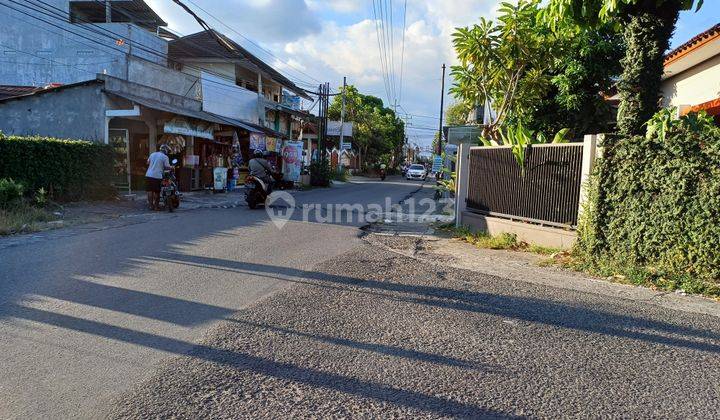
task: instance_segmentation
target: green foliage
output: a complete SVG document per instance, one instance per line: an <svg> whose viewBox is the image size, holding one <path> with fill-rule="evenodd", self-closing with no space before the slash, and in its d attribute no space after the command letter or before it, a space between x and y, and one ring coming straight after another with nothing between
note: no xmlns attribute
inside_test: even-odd
<svg viewBox="0 0 720 420"><path fill-rule="evenodd" d="M503 250L522 251L545 255L552 255L561 252L559 249L531 244L518 240L517 235L510 233L501 233L497 235L491 235L485 232L475 232L464 226L458 228L451 224L437 226L438 230L451 232L452 236L480 248L487 249Z"/></svg>
<svg viewBox="0 0 720 420"><path fill-rule="evenodd" d="M664 54L667 50L680 11L693 9L698 10L703 6L703 0L550 0L543 13L545 19L554 27L570 24L578 24L585 27L609 23L622 27L626 48L625 56L621 62L623 71L618 84L621 101L617 120L620 133L626 136L641 134L643 125L657 110L663 71Z"/></svg>
<svg viewBox="0 0 720 420"><path fill-rule="evenodd" d="M311 185L314 186L327 187L333 178L333 171L330 165L327 161L323 163L319 161L316 161L311 163L309 167L311 178Z"/></svg>
<svg viewBox="0 0 720 420"><path fill-rule="evenodd" d="M562 51L549 72L551 76L551 88L544 97L533 109L533 114L526 121L527 125L534 130L549 133L565 127L569 128L575 137L590 133L601 133L608 132L614 116L610 107L600 92L610 92L621 72L620 61L625 51L623 38L613 25L604 25L597 28L578 28L571 30L562 29L565 34L558 42Z"/></svg>
<svg viewBox="0 0 720 420"><path fill-rule="evenodd" d="M467 106L462 102L458 101L450 105L445 111L445 125L454 126L465 125L469 114L469 110Z"/></svg>
<svg viewBox="0 0 720 420"><path fill-rule="evenodd" d="M633 135L642 134L643 124L657 112L664 68L664 54L668 49L679 11L675 10L671 16L664 16L670 12L665 12L661 15L651 12L634 14L624 26L624 35L627 48L626 54L621 62L623 69L618 85L621 99L617 120L620 133L624 135Z"/></svg>
<svg viewBox="0 0 720 420"><path fill-rule="evenodd" d="M47 223L56 219L54 215L47 211L27 204L20 199L6 208L0 208L0 236L38 231L48 227Z"/></svg>
<svg viewBox="0 0 720 420"><path fill-rule="evenodd" d="M47 191L43 188L42 187L38 190L37 190L34 196L34 204L39 207L45 207L48 203L48 196Z"/></svg>
<svg viewBox="0 0 720 420"><path fill-rule="evenodd" d="M345 121L354 123L353 147L360 151L364 165L371 166L378 162L382 155L390 155L390 166L395 168L399 163L405 140L405 133L404 122L397 117L394 111L384 106L381 99L370 95L361 94L354 85L350 85L345 88ZM340 120L342 105L342 95L336 95L328 108L328 117L333 120Z"/></svg>
<svg viewBox="0 0 720 420"><path fill-rule="evenodd" d="M603 157L598 163L591 186L589 200L578 227L579 237L575 252L579 260L600 272L617 270L647 273L646 280L652 277L654 284L662 281L699 289L720 279L720 170L720 130L704 115L691 115L671 122L666 111L651 119L646 136L621 137L611 138L606 141Z"/></svg>
<svg viewBox="0 0 720 420"><path fill-rule="evenodd" d="M455 81L450 91L468 108L478 104L492 103L496 116L485 129L485 136L495 139L497 130L509 119L522 122L540 99L544 97L550 86L550 77L547 71L553 64L557 53L556 43L557 37L539 17L539 0L520 0L517 4L501 3L496 21L481 18L479 23L470 27L458 28L453 35L453 42L460 64L452 67L451 74Z"/></svg>
<svg viewBox="0 0 720 420"><path fill-rule="evenodd" d="M24 186L20 183L8 178L2 178L0 181L0 208L7 208L15 203L23 197L24 190Z"/></svg>
<svg viewBox="0 0 720 420"><path fill-rule="evenodd" d="M526 152L527 148L535 144L544 144L548 143L546 136L542 133L537 133L528 129L521 124L519 124L514 127L509 127L504 130L499 131L501 142L481 137L480 142L485 146L509 146L518 165L521 169L524 177L526 158ZM557 144L568 142L569 129L565 128L557 132L551 142Z"/></svg>
<svg viewBox="0 0 720 420"><path fill-rule="evenodd" d="M105 198L115 193L112 187L114 154L110 146L88 142L36 137L7 137L0 133L0 178L10 178L20 181L30 191L36 191L43 188L51 198L58 200L71 200Z"/></svg>
<svg viewBox="0 0 720 420"><path fill-rule="evenodd" d="M345 167L339 167L337 170L331 171L331 180L334 181L347 182L349 178L349 174L348 171Z"/></svg>
<svg viewBox="0 0 720 420"><path fill-rule="evenodd" d="M569 19L581 24L592 25L602 22L609 22L619 19L624 19L629 15L648 8L657 9L667 9L690 10L694 8L697 12L702 6L705 0L656 0L652 1L642 0L550 0L546 12L548 17L555 21Z"/></svg>

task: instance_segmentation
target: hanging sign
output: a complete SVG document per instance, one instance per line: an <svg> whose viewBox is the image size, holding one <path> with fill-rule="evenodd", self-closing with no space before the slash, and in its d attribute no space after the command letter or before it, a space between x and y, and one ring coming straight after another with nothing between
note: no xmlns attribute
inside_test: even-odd
<svg viewBox="0 0 720 420"><path fill-rule="evenodd" d="M212 140L214 139L213 132L213 128L212 124L199 122L194 122L182 117L176 117L165 123L164 128L165 133L185 135L203 138Z"/></svg>

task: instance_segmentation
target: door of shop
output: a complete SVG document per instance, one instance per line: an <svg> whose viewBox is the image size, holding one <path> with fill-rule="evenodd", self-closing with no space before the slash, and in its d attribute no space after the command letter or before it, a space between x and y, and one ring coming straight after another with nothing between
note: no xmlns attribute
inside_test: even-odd
<svg viewBox="0 0 720 420"><path fill-rule="evenodd" d="M132 139L130 143L129 154L131 178L131 185L134 190L145 190L145 175L147 168L147 160L150 153L149 149L148 134L133 134Z"/></svg>
<svg viewBox="0 0 720 420"><path fill-rule="evenodd" d="M131 193L130 170L130 165L128 141L128 129L109 129L109 143L113 148L115 152L115 157L114 166L115 172L114 187L120 192Z"/></svg>

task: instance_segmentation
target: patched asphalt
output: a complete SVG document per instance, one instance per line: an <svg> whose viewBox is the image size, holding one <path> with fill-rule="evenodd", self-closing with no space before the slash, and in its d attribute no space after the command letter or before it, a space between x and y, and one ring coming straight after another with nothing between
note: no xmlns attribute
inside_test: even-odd
<svg viewBox="0 0 720 420"><path fill-rule="evenodd" d="M150 378L115 401L104 414L111 418L168 417L189 418L387 417L545 417L720 418L720 323L716 317L672 310L642 302L492 276L418 261L398 255L372 241L308 271L288 269L276 274L295 285L234 314L211 330L188 354L169 359ZM146 338L151 346L172 348L179 343L158 336ZM397 247L405 238L376 238L372 239Z"/></svg>

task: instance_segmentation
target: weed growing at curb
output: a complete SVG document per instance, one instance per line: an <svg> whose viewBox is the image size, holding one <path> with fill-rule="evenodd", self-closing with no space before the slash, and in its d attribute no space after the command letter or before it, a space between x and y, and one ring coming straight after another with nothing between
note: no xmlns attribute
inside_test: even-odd
<svg viewBox="0 0 720 420"><path fill-rule="evenodd" d="M449 232L454 237L471 244L479 248L499 250L509 250L527 252L543 255L554 255L562 251L559 249L531 244L523 241L519 241L515 234L505 233L493 236L486 233L479 233L473 232L465 227L457 228L452 224L444 224L437 226L438 230Z"/></svg>
<svg viewBox="0 0 720 420"><path fill-rule="evenodd" d="M615 264L608 260L596 258L592 261L586 261L582 255L572 250L563 250L531 244L518 240L516 235L507 233L494 236L483 233L475 233L465 227L457 228L452 223L435 226L437 230L450 233L455 238L484 249L508 250L533 253L548 256L537 264L544 267L554 266L581 272L616 283L646 287L657 290L690 294L696 294L720 300L720 285L705 282L689 274L675 275L661 271L653 267L642 267L629 265L623 266Z"/></svg>

